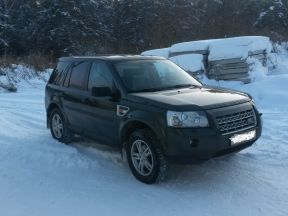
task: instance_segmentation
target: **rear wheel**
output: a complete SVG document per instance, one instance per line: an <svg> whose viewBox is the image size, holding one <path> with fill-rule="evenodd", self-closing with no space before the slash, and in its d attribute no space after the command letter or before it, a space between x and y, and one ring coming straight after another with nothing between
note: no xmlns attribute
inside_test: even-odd
<svg viewBox="0 0 288 216"><path fill-rule="evenodd" d="M51 112L49 121L50 123L50 130L53 138L63 143L67 144L71 142L72 140L72 136L73 136L68 127L64 117L60 110L59 109L55 109Z"/></svg>
<svg viewBox="0 0 288 216"><path fill-rule="evenodd" d="M153 183L165 180L167 174L168 164L166 160L154 134L151 130L147 129L142 129L136 131L131 135L126 149L127 159L131 170L136 179L140 180L142 182L149 184L153 184Z"/></svg>

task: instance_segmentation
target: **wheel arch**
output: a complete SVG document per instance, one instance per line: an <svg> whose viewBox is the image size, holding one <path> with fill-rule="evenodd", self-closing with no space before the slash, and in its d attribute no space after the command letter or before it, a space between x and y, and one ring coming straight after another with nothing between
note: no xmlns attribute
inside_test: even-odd
<svg viewBox="0 0 288 216"><path fill-rule="evenodd" d="M125 123L122 127L120 133L121 141L121 145L125 145L125 144L128 140L131 134L137 130L144 129L149 129L153 132L156 137L156 138L160 140L162 136L161 135L161 128L154 125L142 119L134 119Z"/></svg>

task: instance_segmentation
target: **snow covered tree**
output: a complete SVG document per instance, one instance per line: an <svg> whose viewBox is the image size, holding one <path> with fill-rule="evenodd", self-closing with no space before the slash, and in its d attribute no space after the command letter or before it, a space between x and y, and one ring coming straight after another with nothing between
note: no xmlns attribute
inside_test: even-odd
<svg viewBox="0 0 288 216"><path fill-rule="evenodd" d="M169 46L174 43L192 40L247 35L267 35L276 40L288 40L288 0L282 0L151 0L48 0L0 0L0 56L8 54L19 56L27 55L35 53L57 57L64 55L89 55L105 53L139 53L144 50Z"/></svg>
<svg viewBox="0 0 288 216"><path fill-rule="evenodd" d="M10 34L14 29L13 26L12 22L11 24L10 13L11 11L15 2L16 1L6 0L1 0L0 3L0 54L4 55L5 59L6 57L11 39Z"/></svg>
<svg viewBox="0 0 288 216"><path fill-rule="evenodd" d="M255 26L259 29L273 37L277 40L287 40L288 33L287 28L288 30L288 1L286 0L268 0L270 1L265 0L263 4L263 8L258 18L255 23Z"/></svg>
<svg viewBox="0 0 288 216"><path fill-rule="evenodd" d="M146 1L136 0L119 0L113 2L114 11L113 30L113 35L115 38L115 47L118 52L124 51L122 52L139 52L139 48L143 42L143 29L142 29L145 17L144 12L146 8Z"/></svg>
<svg viewBox="0 0 288 216"><path fill-rule="evenodd" d="M75 0L52 0L50 1L45 1L39 5L39 10L37 15L38 22L39 24L34 35L39 38L37 45L39 48L45 52L53 52L58 56L63 53L68 55L73 54L93 53L100 52L103 45L103 40L107 40L110 31L108 22L111 9L112 8L107 6L109 1L97 1Z"/></svg>
<svg viewBox="0 0 288 216"><path fill-rule="evenodd" d="M34 38L35 30L37 26L37 16L36 18L37 3L36 1L26 0L17 0L17 4L13 4L13 8L11 8L10 15L11 23L12 21L14 29L15 30L10 33L11 40L10 45L10 50L12 50L13 54L20 55L28 54L33 50L34 46L30 46L35 43Z"/></svg>

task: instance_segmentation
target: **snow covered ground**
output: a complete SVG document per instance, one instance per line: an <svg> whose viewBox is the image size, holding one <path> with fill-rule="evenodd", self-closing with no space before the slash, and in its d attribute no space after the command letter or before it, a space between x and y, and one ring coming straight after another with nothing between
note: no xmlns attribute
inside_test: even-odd
<svg viewBox="0 0 288 216"><path fill-rule="evenodd" d="M118 152L101 146L97 148L88 147L92 142L78 139L70 146L64 145L52 139L50 132L46 128L44 102L44 83L38 80L23 81L18 85L18 93L0 92L0 215L7 216L36 216L67 215L71 216L114 215L163 215L167 216L174 215L189 216L193 215L206 216L243 216L288 216L288 84L288 68L284 63L269 76L263 74L253 83L246 85L234 82L216 82L203 80L211 84L227 87L231 87L251 93L263 115L264 123L263 135L255 145L235 155L214 159L201 165L171 166L170 175L167 182L150 186L143 184L134 179L126 163Z"/></svg>

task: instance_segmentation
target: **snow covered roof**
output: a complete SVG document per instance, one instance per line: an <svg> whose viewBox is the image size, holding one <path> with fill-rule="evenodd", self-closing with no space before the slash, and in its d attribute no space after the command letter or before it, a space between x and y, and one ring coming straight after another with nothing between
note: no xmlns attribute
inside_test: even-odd
<svg viewBox="0 0 288 216"><path fill-rule="evenodd" d="M272 46L268 37L258 36L245 36L247 37L243 37L227 38L227 39L211 41L209 45L209 55L208 57L209 61L214 61L218 60L227 59L238 58L245 59L250 55L248 54L252 54L256 51L271 52Z"/></svg>
<svg viewBox="0 0 288 216"><path fill-rule="evenodd" d="M189 52L189 51L191 52L207 50L207 52L209 48L209 44L214 41L220 40L222 39L215 39L211 40L204 40L194 41L179 43L175 44L171 46L170 51L172 53Z"/></svg>
<svg viewBox="0 0 288 216"><path fill-rule="evenodd" d="M223 60L224 59L239 58L243 59L247 58L250 53L257 51L261 51L269 53L272 48L269 37L259 36L242 36L244 37L239 37L220 39L202 40L198 41L194 41L179 43L173 45L169 48L158 49L146 51L141 54L144 55L155 55L161 56L167 58L170 56L174 56L173 54L178 53L187 54L187 52L195 53L196 52L207 51L209 61Z"/></svg>
<svg viewBox="0 0 288 216"><path fill-rule="evenodd" d="M160 56L166 58L170 57L169 56L170 48L161 48L163 49L159 49L149 50L141 53L141 55L148 56Z"/></svg>

